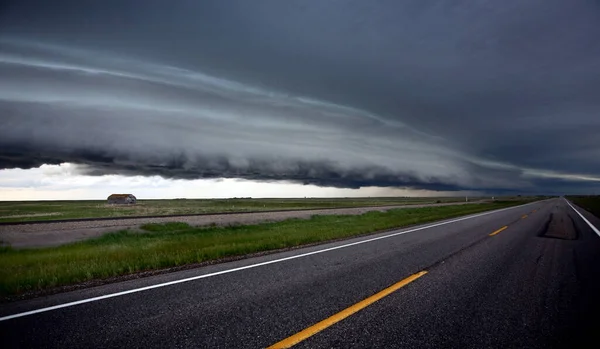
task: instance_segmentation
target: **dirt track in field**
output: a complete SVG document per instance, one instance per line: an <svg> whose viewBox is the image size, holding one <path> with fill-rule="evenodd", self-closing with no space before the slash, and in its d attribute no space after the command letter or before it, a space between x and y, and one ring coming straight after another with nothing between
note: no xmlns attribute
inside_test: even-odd
<svg viewBox="0 0 600 349"><path fill-rule="evenodd" d="M204 226L214 224L220 226L246 224L255 224L265 222L281 221L286 219L295 218L307 219L314 215L359 215L371 211L385 211L397 208L416 208L420 207L456 205L466 203L444 203L440 204L409 205L329 209L248 213L222 214L151 218L142 218L89 221L61 222L0 226L0 241L5 244L9 244L15 248L29 248L55 246L88 239L99 236L105 233L126 229L137 230L141 225L149 223L184 222L194 226Z"/></svg>

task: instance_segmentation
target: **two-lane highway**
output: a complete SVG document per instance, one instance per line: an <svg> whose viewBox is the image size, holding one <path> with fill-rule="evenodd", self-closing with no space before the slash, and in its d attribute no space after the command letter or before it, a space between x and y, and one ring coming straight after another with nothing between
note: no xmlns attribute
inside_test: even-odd
<svg viewBox="0 0 600 349"><path fill-rule="evenodd" d="M577 207L573 208L563 199L553 199L527 205L354 239L191 270L3 305L0 310L0 332L5 346L12 347L193 347L209 348L318 347L454 347L458 348L555 347L573 346L577 343L599 343L595 331L600 314L600 239L591 226L600 226L598 219Z"/></svg>

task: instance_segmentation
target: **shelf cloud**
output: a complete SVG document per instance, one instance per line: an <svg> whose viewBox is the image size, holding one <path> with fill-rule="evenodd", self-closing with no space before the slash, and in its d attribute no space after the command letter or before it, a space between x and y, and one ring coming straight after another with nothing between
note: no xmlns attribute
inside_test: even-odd
<svg viewBox="0 0 600 349"><path fill-rule="evenodd" d="M336 188L403 187L428 190L539 193L588 192L600 189L600 42L600 6L596 2L538 1L471 2L465 1L348 2L264 1L125 1L9 2L0 9L0 169L35 168L45 164L75 163L80 173L90 175L159 176L173 179L234 178L274 182L282 181Z"/></svg>

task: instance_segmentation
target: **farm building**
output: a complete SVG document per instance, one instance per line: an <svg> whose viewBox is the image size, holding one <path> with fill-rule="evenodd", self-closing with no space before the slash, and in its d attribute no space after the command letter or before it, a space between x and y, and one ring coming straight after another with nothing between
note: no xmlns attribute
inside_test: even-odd
<svg viewBox="0 0 600 349"><path fill-rule="evenodd" d="M131 194L111 194L107 199L108 204L135 204L137 200L135 196Z"/></svg>

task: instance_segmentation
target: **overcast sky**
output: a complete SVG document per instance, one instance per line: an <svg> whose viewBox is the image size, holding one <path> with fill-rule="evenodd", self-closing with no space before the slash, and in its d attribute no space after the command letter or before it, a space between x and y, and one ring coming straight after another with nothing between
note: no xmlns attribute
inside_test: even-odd
<svg viewBox="0 0 600 349"><path fill-rule="evenodd" d="M142 197L304 196L518 194L600 193L600 1L547 0L458 1L195 1L191 0L39 1L4 1L0 6L0 191L4 199L71 198L102 198L115 191L130 191Z"/></svg>

